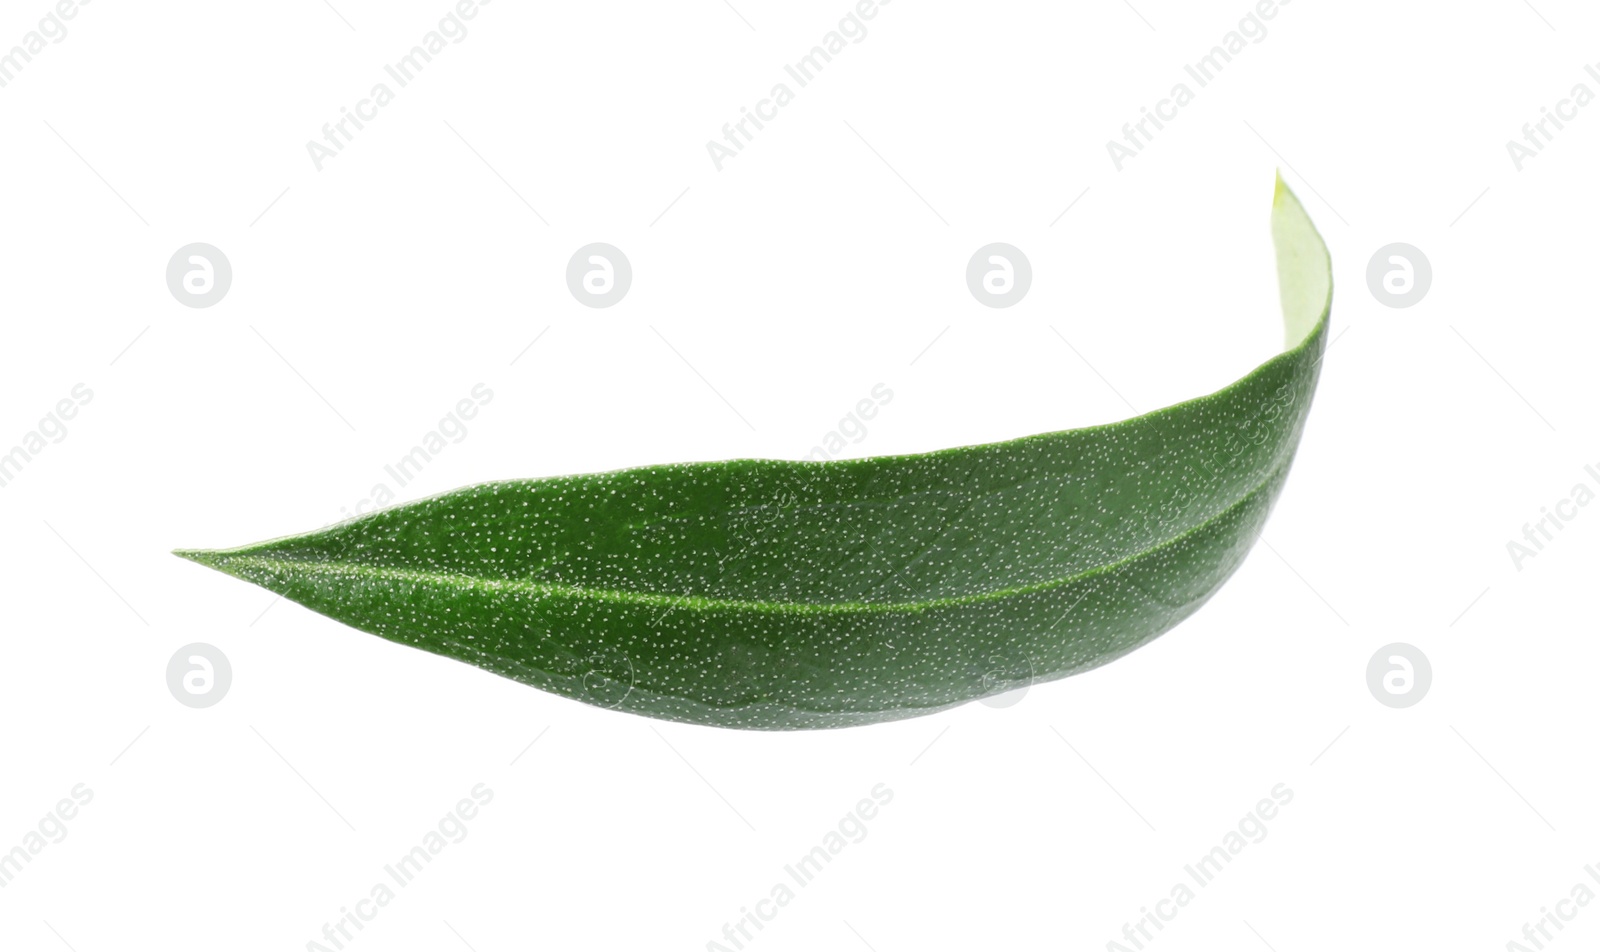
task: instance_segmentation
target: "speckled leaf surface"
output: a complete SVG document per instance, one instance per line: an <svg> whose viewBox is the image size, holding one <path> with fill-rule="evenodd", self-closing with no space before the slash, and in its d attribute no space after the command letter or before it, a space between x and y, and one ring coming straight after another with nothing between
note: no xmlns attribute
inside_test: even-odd
<svg viewBox="0 0 1600 952"><path fill-rule="evenodd" d="M654 717L736 728L789 729L841 727L914 716L1103 665L1167 631L1200 607L1244 560L1287 476L1313 396L1326 337L1332 283L1326 249L1300 204L1279 181L1272 216L1287 349L1222 391L1123 422L925 454L824 462L748 460L654 466L593 475L490 483L403 505L316 532L230 550L180 551L180 555L249 581L365 632L467 663L565 697Z"/></svg>

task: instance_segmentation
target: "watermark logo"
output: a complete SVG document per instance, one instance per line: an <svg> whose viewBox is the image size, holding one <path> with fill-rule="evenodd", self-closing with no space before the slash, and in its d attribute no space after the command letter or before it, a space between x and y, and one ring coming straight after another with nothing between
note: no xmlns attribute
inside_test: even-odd
<svg viewBox="0 0 1600 952"><path fill-rule="evenodd" d="M1431 665L1425 654L1414 646L1404 643L1393 643L1378 650L1370 659L1366 671L1367 684L1372 695L1383 705L1398 709L1408 708L1420 702L1430 689L1432 677Z"/></svg>
<svg viewBox="0 0 1600 952"><path fill-rule="evenodd" d="M993 308L1007 308L1021 301L1031 286L1031 265L1026 255L1019 249L1007 243L992 243L978 249L969 260L966 270L966 281L972 294L980 303Z"/></svg>
<svg viewBox="0 0 1600 952"><path fill-rule="evenodd" d="M34 58L48 48L47 44L59 44L68 36L68 30L64 21L75 19L81 6L88 4L91 0L61 0L39 21L35 29L27 33L18 44L8 50L0 49L0 89L9 85Z"/></svg>
<svg viewBox="0 0 1600 952"><path fill-rule="evenodd" d="M1249 845L1261 843L1269 835L1268 823L1277 817L1280 810L1292 802L1295 792L1282 782L1270 789L1270 797L1264 797L1230 830L1226 832L1219 843L1183 869L1187 879L1180 879L1171 886L1167 896L1141 909L1139 918L1124 924L1120 939L1109 940L1106 946L1107 952L1142 952L1178 914L1198 897L1197 889L1207 888Z"/></svg>
<svg viewBox="0 0 1600 952"><path fill-rule="evenodd" d="M1432 277L1431 265L1425 254L1415 246L1405 243L1392 243L1377 250L1369 261L1366 273L1368 286L1374 298L1380 303L1392 308L1406 308L1420 302L1430 289Z"/></svg>
<svg viewBox="0 0 1600 952"><path fill-rule="evenodd" d="M49 446L64 441L70 432L65 422L75 418L82 407L93 399L94 394L86 385L79 383L71 388L69 397L62 398L38 423L34 429L23 435L19 442L7 451L0 444L0 489L9 486L29 463Z"/></svg>
<svg viewBox="0 0 1600 952"><path fill-rule="evenodd" d="M93 801L94 791L82 782L71 789L69 798L62 798L36 825L36 829L28 831L21 839L20 843L6 852L0 852L0 888L8 887L25 866L31 863L47 846L62 842L68 834L68 822L76 818L80 808Z"/></svg>
<svg viewBox="0 0 1600 952"><path fill-rule="evenodd" d="M1507 952L1542 952L1581 911L1595 900L1596 894L1587 883L1580 880L1571 887L1568 896L1555 902L1553 909L1548 906L1541 907L1541 916L1532 922L1524 924L1520 941L1514 938L1506 944ZM1600 882L1600 870L1594 865L1586 865L1583 870L1593 881Z"/></svg>
<svg viewBox="0 0 1600 952"><path fill-rule="evenodd" d="M566 271L566 280L570 291L580 303L593 308L605 308L616 304L626 295L631 285L632 275L631 265L625 254L613 245L597 241L579 248L569 260Z"/></svg>
<svg viewBox="0 0 1600 952"><path fill-rule="evenodd" d="M461 398L447 414L406 453L383 467L386 479L374 484L368 495L350 507L340 507L344 519L354 518L387 506L397 498L397 492L419 477L425 467L451 445L463 442L470 432L466 421L473 420L484 406L493 401L494 393L485 383L477 383L470 389L470 396Z"/></svg>
<svg viewBox="0 0 1600 952"><path fill-rule="evenodd" d="M724 924L720 938L707 941L706 952L742 952L768 924L775 920L780 912L798 897L798 890L811 885L825 868L850 845L862 842L868 835L868 822L876 817L881 809L893 800L895 793L885 782L872 786L869 798L861 798L812 849L784 867L784 877L773 884L766 897L754 903L753 911L749 906L741 907L739 919Z"/></svg>
<svg viewBox="0 0 1600 952"><path fill-rule="evenodd" d="M219 248L206 243L193 243L180 248L169 261L166 272L168 286L176 301L192 308L207 308L221 301L231 287L232 271L228 258Z"/></svg>
<svg viewBox="0 0 1600 952"><path fill-rule="evenodd" d="M1225 438L1214 454L1202 459L1202 464L1212 475L1220 478L1235 470L1235 460L1249 449L1264 446L1274 433L1274 422L1293 408L1296 402L1296 392L1286 384L1276 390L1270 403L1260 411L1238 422L1234 431Z"/></svg>
<svg viewBox="0 0 1600 952"><path fill-rule="evenodd" d="M862 43L868 33L865 21L873 19L878 15L880 7L888 5L892 0L858 0L854 9L838 21L835 29L828 32L820 43L794 62L783 65L785 76L799 88L807 87L849 45ZM756 103L754 110L742 106L740 118L722 126L722 141L707 140L706 150L717 171L722 171L727 160L737 157L766 125L780 116L780 111L795 99L796 93L787 81L779 81L771 87L767 96Z"/></svg>
<svg viewBox="0 0 1600 952"><path fill-rule="evenodd" d="M1541 519L1531 523L1525 523L1523 529L1523 541L1512 539L1505 544L1514 567L1520 572L1527 560L1537 557L1555 537L1557 532L1563 531L1568 523L1576 519L1583 508L1596 499L1596 490L1586 483L1581 482L1574 485L1569 495L1549 507L1541 507ZM1585 467L1585 473L1596 485L1600 487L1600 470L1591 464Z"/></svg>
<svg viewBox="0 0 1600 952"><path fill-rule="evenodd" d="M1556 133L1564 130L1567 123L1579 118L1581 109L1595 101L1597 95L1586 83L1580 82L1572 87L1567 97L1558 101L1553 110L1548 107L1541 107L1541 117L1532 123L1524 123L1521 130L1523 141L1507 140L1506 149L1517 172L1523 171L1527 160L1537 157L1555 139ZM1585 70L1595 81L1600 82L1600 71L1594 64L1585 64Z"/></svg>
<svg viewBox="0 0 1600 952"><path fill-rule="evenodd" d="M183 705L198 709L208 708L220 702L231 687L231 664L221 650L212 645L204 643L194 643L181 648L170 658L166 671L167 684L173 696Z"/></svg>
<svg viewBox="0 0 1600 952"><path fill-rule="evenodd" d="M878 415L880 408L892 401L894 394L884 383L878 383L871 387L870 396L861 398L850 412L840 419L836 427L824 435L819 442L803 459L810 461L823 461L835 458L851 444L862 442L868 435L869 431L867 423Z"/></svg>
<svg viewBox="0 0 1600 952"><path fill-rule="evenodd" d="M406 888L450 845L461 843L469 834L469 825L494 798L495 792L484 783L478 783L470 790L470 798L463 797L411 849L383 868L384 877L373 884L367 896L341 908L339 917L324 924L320 941L315 939L306 942L306 952L341 952L399 895L398 890Z"/></svg>
<svg viewBox="0 0 1600 952"><path fill-rule="evenodd" d="M978 689L985 694L979 698L979 703L990 708L1002 709L1014 706L1024 698L1036 677L1036 670L1029 655L1013 650L1007 651L997 651L989 655L981 666L983 670L977 680Z"/></svg>
<svg viewBox="0 0 1600 952"><path fill-rule="evenodd" d="M1230 63L1250 45L1263 43L1269 32L1265 21L1273 19L1292 0L1261 0L1239 20L1235 29L1228 32L1216 46L1194 62L1183 64L1184 73L1200 88L1204 88L1217 78ZM1108 140L1105 148L1118 173L1123 170L1127 161L1137 157L1165 126L1180 115L1180 111L1195 99L1197 93L1187 82L1181 81L1172 86L1167 97L1158 101L1154 108L1142 107L1140 119L1122 125L1123 141Z"/></svg>
<svg viewBox="0 0 1600 952"><path fill-rule="evenodd" d="M370 88L368 96L358 101L353 109L341 106L341 117L322 126L323 141L307 140L306 150L317 171L322 171L327 161L340 155L367 123L379 118L380 111L392 103L396 96L395 88L404 88L416 79L448 46L461 43L469 33L466 21L474 19L491 0L459 0L454 9L439 20L435 29L428 32L416 46L392 63L386 63L383 68L386 76L396 84L393 88L386 82L377 82Z"/></svg>
<svg viewBox="0 0 1600 952"><path fill-rule="evenodd" d="M635 685L635 674L631 658L614 646L599 646L585 656L582 665L585 670L581 680L585 700L589 703L603 708L614 709L620 706L631 693Z"/></svg>

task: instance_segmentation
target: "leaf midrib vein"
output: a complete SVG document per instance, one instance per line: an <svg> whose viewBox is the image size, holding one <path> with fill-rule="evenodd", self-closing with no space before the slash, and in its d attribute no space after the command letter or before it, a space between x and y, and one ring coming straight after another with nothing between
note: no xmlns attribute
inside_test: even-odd
<svg viewBox="0 0 1600 952"><path fill-rule="evenodd" d="M909 602L885 603L857 602L779 602L626 591L520 579L498 579L459 574L341 562L319 562L273 558L256 554L215 553L216 566L227 571L232 564L246 563L323 575L351 574L377 579L430 583L459 588L475 588L581 598L662 607L803 614L904 613L992 601L1066 586L1113 570L1166 549L1218 522L1256 496L1292 462L1292 453L1229 506L1171 538L1108 563L1067 576L986 592Z"/></svg>

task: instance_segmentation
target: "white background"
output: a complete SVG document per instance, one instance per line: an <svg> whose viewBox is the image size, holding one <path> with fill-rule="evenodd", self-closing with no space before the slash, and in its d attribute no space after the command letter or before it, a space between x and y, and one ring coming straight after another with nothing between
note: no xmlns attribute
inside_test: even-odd
<svg viewBox="0 0 1600 952"><path fill-rule="evenodd" d="M853 7L845 0L492 5L320 173L305 148L452 8L445 0L129 5L99 0L0 91L0 275L4 296L0 450L12 446L80 382L94 398L0 493L5 624L0 639L0 852L18 844L80 782L94 798L0 893L0 945L21 949L303 949L480 782L495 798L348 949L706 949L880 782L895 798L746 949L1106 948L1280 782L1294 801L1147 946L1156 949L1502 949L1600 863L1592 765L1600 508L1582 509L1543 553L1516 568L1505 547L1600 464L1594 418L1597 103L1517 171L1504 146L1600 63L1600 14L1579 0L1292 3L1120 173L1105 150L1253 7L1246 0L894 3L720 173L705 149ZM879 382L895 394L850 455L919 451L1118 419L1223 386L1273 353L1281 337L1266 216L1278 167L1325 233L1335 263L1334 341L1294 473L1256 552L1198 616L1136 654L1084 676L1032 688L1020 702L853 730L773 735L666 724L585 706L363 634L166 553L310 530L342 517L478 382L495 397L398 498L412 499L468 484L679 460L803 455ZM963 284L967 257L993 240L1016 244L1032 259L1034 287L1015 308L981 307ZM1366 688L1367 659L1389 642L1413 643L1432 659L1432 691L1409 710L1382 707ZM164 283L167 259L191 241L220 246L235 270L231 291L208 310L180 306ZM189 642L213 643L232 660L232 691L204 711L178 705L164 681L168 657ZM593 240L624 249L635 283L615 308L582 307L563 282L568 257ZM1433 289L1408 310L1382 306L1364 279L1373 251L1402 240L1432 259ZM46 0L6 0L0 49L19 42L52 7ZM1588 907L1557 936L1563 949L1600 942L1600 907Z"/></svg>

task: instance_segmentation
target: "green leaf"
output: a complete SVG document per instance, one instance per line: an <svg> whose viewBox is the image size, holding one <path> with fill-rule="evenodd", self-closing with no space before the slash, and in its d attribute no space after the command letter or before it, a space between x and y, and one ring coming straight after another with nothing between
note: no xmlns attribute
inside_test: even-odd
<svg viewBox="0 0 1600 952"><path fill-rule="evenodd" d="M1279 179L1272 216L1287 349L1219 392L1123 422L925 454L822 462L755 460L661 465L600 474L484 484L378 512L327 529L236 549L176 553L266 588L363 631L464 662L569 698L654 717L728 727L775 729L840 727L909 717L1099 666L1148 642L1198 609L1244 560L1286 478L1312 400L1325 340L1332 285L1327 251L1303 209Z"/></svg>

